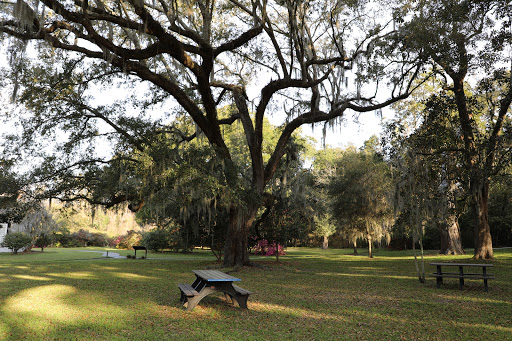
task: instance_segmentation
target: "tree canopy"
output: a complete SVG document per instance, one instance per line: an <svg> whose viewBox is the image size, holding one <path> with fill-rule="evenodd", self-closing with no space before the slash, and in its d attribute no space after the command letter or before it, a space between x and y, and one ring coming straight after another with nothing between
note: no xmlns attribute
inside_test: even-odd
<svg viewBox="0 0 512 341"><path fill-rule="evenodd" d="M12 73L9 78L13 89L19 89L21 103L28 109L24 135L25 149L29 145L44 161L35 173L40 184L51 179L56 185L51 195L63 199L82 197L108 206L124 200L140 201L141 197L131 197L120 191L109 196L92 198L87 184L97 181L94 175L106 164L127 164L135 161L123 152L129 147L148 154L147 147L171 138L185 142L202 137L208 141L223 166L228 187L241 190L241 200L230 203L224 262L228 265L248 264L247 235L259 208L265 202L267 186L275 175L293 132L303 124L332 123L343 116L346 111L373 112L405 97L414 89L413 80L422 72L421 55L396 53L401 42L390 38L391 21L383 24L381 7L366 7L365 1L260 1L256 0L190 1L144 0L80 1L47 0L35 1L4 1L0 8L0 32L24 42L34 40L41 43L38 57L23 56L24 44L11 43L18 58L11 58ZM233 152L223 133L223 126L241 121L251 166L247 188L239 188L241 174L234 173ZM280 114L283 118L279 136L268 151L269 159L264 158L264 116ZM100 106L91 95L92 88L111 93L111 85L125 86L127 93L118 100ZM110 142L116 149L113 158L101 156L96 148L98 139ZM182 131L173 121L182 115L189 117L195 125L194 131ZM55 140L65 155L39 148L49 137ZM220 113L227 104L234 108L226 118ZM148 90L142 95L137 84Z"/></svg>

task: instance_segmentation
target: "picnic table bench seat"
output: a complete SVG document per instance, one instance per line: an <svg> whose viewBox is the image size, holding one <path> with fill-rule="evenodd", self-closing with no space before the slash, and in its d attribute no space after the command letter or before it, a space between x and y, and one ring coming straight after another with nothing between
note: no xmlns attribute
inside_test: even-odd
<svg viewBox="0 0 512 341"><path fill-rule="evenodd" d="M234 285L232 285L236 292L237 293L240 295L249 295L254 293L250 291L233 284Z"/></svg>
<svg viewBox="0 0 512 341"><path fill-rule="evenodd" d="M237 296L237 298L233 297L234 296L227 292L225 292L225 296L227 300L231 302L233 304L235 304L235 302L238 302L239 306L244 309L247 309L247 302L250 294L254 293L250 291L233 284L232 285L233 290L234 289L235 293Z"/></svg>
<svg viewBox="0 0 512 341"><path fill-rule="evenodd" d="M200 294L189 284L180 283L178 286L180 290L184 295L188 297L192 297Z"/></svg>

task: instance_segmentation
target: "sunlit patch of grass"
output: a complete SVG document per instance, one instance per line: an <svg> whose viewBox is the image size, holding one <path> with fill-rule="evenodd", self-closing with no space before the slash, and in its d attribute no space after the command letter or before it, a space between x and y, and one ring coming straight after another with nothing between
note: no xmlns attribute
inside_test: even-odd
<svg viewBox="0 0 512 341"><path fill-rule="evenodd" d="M501 331L507 332L512 334L512 327L507 327L499 326L492 324L476 324L464 323L460 323L461 326L465 328L469 328L468 327L476 329L486 329L490 331L498 330ZM512 335L510 338L512 339Z"/></svg>
<svg viewBox="0 0 512 341"><path fill-rule="evenodd" d="M51 279L47 277L28 275L12 275L13 279L14 278L29 280L44 281L48 281L51 280Z"/></svg>
<svg viewBox="0 0 512 341"><path fill-rule="evenodd" d="M97 277L94 273L90 272L68 272L64 273L47 273L48 276L55 277L65 278L74 279L92 279Z"/></svg>
<svg viewBox="0 0 512 341"><path fill-rule="evenodd" d="M153 280L157 279L157 277L149 276L144 276L136 274L130 273L124 273L112 272L112 275L121 278L128 279L147 280Z"/></svg>

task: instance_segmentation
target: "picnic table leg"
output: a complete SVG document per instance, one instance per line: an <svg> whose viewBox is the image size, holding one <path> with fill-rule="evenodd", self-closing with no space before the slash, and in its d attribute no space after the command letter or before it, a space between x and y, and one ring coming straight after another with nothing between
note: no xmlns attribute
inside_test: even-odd
<svg viewBox="0 0 512 341"><path fill-rule="evenodd" d="M235 304L235 300L233 296L227 293L224 293L226 301L230 304L234 304L233 305Z"/></svg>
<svg viewBox="0 0 512 341"><path fill-rule="evenodd" d="M437 273L438 277L436 279L436 284L437 288L440 288L442 283L443 283L443 280L441 276L442 273L441 269L441 265L437 265Z"/></svg>
<svg viewBox="0 0 512 341"><path fill-rule="evenodd" d="M222 283L222 282L217 284L217 290L223 292L228 302L234 304L235 300L237 302L241 309L247 309L247 304L248 296L250 295L241 295L236 292L232 285L232 283Z"/></svg>
<svg viewBox="0 0 512 341"><path fill-rule="evenodd" d="M250 295L241 295L237 294L235 297L241 309L249 309L247 308L247 304L248 296Z"/></svg>
<svg viewBox="0 0 512 341"><path fill-rule="evenodd" d="M486 272L486 268L485 266L481 267L483 268L484 286L485 293L486 292L488 292L488 281L486 277L487 276Z"/></svg>
<svg viewBox="0 0 512 341"><path fill-rule="evenodd" d="M463 290L464 285L463 270L463 266L459 266L459 272L460 276L459 281L459 289L462 290Z"/></svg>
<svg viewBox="0 0 512 341"><path fill-rule="evenodd" d="M188 311L192 311L203 298L211 293L216 292L216 290L210 287L206 286L205 286L199 291L199 295L191 297L186 297L187 302L182 305L186 306L187 310Z"/></svg>

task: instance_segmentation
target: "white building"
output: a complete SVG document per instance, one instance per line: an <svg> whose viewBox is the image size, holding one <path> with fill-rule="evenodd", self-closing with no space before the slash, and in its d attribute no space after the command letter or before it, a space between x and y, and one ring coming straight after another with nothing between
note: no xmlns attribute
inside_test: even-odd
<svg viewBox="0 0 512 341"><path fill-rule="evenodd" d="M4 223L0 223L0 244L3 242L4 238L7 233L8 225ZM9 252L11 251L7 248L0 247L0 252Z"/></svg>

